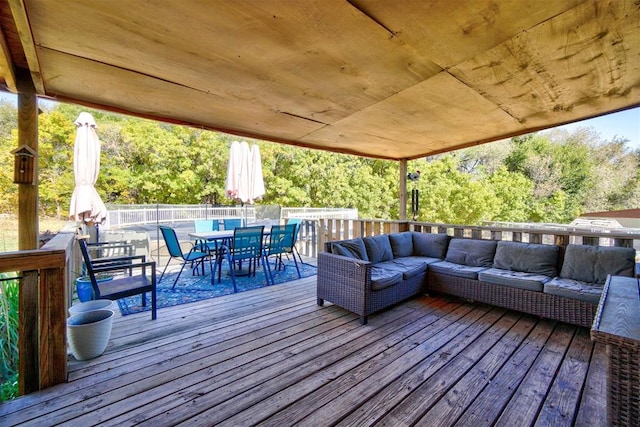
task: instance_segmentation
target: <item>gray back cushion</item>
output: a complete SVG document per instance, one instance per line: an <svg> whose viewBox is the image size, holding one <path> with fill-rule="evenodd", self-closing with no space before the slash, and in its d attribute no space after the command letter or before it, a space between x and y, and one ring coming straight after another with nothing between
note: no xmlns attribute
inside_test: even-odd
<svg viewBox="0 0 640 427"><path fill-rule="evenodd" d="M535 244L527 243L499 241L498 243L492 267L505 270L539 274L550 277L557 277L557 271L559 251L559 247L554 245Z"/></svg>
<svg viewBox="0 0 640 427"><path fill-rule="evenodd" d="M403 232L399 233L390 234L389 238L394 258L408 257L413 255L413 243L412 232Z"/></svg>
<svg viewBox="0 0 640 427"><path fill-rule="evenodd" d="M335 254L345 256L362 260L369 261L367 254L366 248L362 238L357 238L355 239L347 240L331 243L331 252Z"/></svg>
<svg viewBox="0 0 640 427"><path fill-rule="evenodd" d="M383 261L387 261L393 259L393 254L388 234L385 234L377 236L370 236L363 238L369 261L375 264Z"/></svg>
<svg viewBox="0 0 640 427"><path fill-rule="evenodd" d="M577 280L588 283L604 284L608 275L628 276L632 277L634 273L635 261L635 249L631 248L617 247L608 247L584 245L568 245L566 249L565 255L560 274L561 278Z"/></svg>
<svg viewBox="0 0 640 427"><path fill-rule="evenodd" d="M435 258L444 259L450 239L448 235L444 234L436 234L417 232L413 232L412 236L413 238L413 245L414 253L413 255L418 256Z"/></svg>
<svg viewBox="0 0 640 427"><path fill-rule="evenodd" d="M496 241L487 240L471 239L453 238L449 243L445 261L453 263L476 267L492 267L497 245Z"/></svg>

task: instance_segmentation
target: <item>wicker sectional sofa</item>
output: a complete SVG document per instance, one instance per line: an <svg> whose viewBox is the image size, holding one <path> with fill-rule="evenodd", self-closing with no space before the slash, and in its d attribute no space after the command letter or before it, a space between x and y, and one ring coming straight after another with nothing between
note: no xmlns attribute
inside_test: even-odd
<svg viewBox="0 0 640 427"><path fill-rule="evenodd" d="M425 292L440 292L582 326L591 326L602 289L608 275L634 276L635 252L633 248L569 245L565 248L553 245L473 239L451 238L447 235L412 232L403 232L325 243L325 250L318 255L318 270L317 291L318 305L323 305L325 300L358 314L362 324L366 324L368 315L418 294Z"/></svg>

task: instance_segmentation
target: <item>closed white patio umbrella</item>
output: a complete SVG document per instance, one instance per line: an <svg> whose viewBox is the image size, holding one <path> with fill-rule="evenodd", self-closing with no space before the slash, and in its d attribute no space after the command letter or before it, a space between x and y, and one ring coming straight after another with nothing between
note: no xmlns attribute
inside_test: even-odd
<svg viewBox="0 0 640 427"><path fill-rule="evenodd" d="M242 204L247 203L252 203L263 196L265 192L259 147L255 144L250 148L246 141L240 142L234 141L231 146L225 187L227 196L231 199L240 201Z"/></svg>
<svg viewBox="0 0 640 427"><path fill-rule="evenodd" d="M245 141L240 142L234 141L231 146L225 188L227 197L233 200L240 201L243 207L246 203L253 203L265 194L265 190L261 162L260 150L256 144L249 148L249 144ZM246 209L244 213L246 225Z"/></svg>
<svg viewBox="0 0 640 427"><path fill-rule="evenodd" d="M74 164L75 186L71 199L69 216L71 220L82 221L90 225L95 225L103 223L107 217L107 209L95 188L100 166L100 142L96 132L96 124L90 113L82 112L75 121L77 131L74 148Z"/></svg>

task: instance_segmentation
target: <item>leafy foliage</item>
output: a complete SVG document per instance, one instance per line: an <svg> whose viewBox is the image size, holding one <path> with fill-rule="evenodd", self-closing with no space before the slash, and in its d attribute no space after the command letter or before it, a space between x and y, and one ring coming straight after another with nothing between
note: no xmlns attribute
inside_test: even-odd
<svg viewBox="0 0 640 427"><path fill-rule="evenodd" d="M5 401L16 397L18 392L17 376L18 370L18 309L19 299L18 290L19 288L17 279L0 281L0 401ZM1 279L7 279L8 275L4 273L0 275Z"/></svg>
<svg viewBox="0 0 640 427"><path fill-rule="evenodd" d="M629 208L640 205L640 152L630 152L624 140L604 141L591 129L579 129L572 133L557 131L535 133L437 156L408 162L408 170L423 172L419 181L407 183L410 191L414 187L420 191L419 221L476 224L489 220L528 222L569 222L582 212ZM199 129L171 125L89 109L96 120L102 145L101 170L96 187L106 203L204 203L218 205L231 204L224 191L229 148L235 137ZM262 203L296 207L342 207L357 208L362 218L398 218L399 165L395 162L363 158L251 140L260 146L266 190ZM75 132L74 119L87 108L64 104L56 104L39 115L39 189L41 213L65 218L74 184L72 161ZM6 167L0 168L0 212L15 212L17 201L17 186L12 183L13 173L11 150L17 146L16 108L9 104L0 102L0 162Z"/></svg>

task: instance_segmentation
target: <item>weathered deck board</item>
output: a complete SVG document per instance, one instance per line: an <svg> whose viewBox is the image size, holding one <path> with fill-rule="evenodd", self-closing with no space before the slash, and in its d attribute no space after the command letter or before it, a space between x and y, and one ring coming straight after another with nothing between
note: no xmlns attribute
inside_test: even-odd
<svg viewBox="0 0 640 427"><path fill-rule="evenodd" d="M329 304L318 308L315 297L315 277L281 285L161 310L155 322L146 313L115 318L113 335L104 356L81 363L69 358L70 382L0 405L0 425L130 425L140 423L157 426L172 425L311 425L500 425L604 425L606 418L606 365L603 348L590 342L588 330L480 304L439 297L417 297L371 317L367 326L361 326L356 315Z"/></svg>

